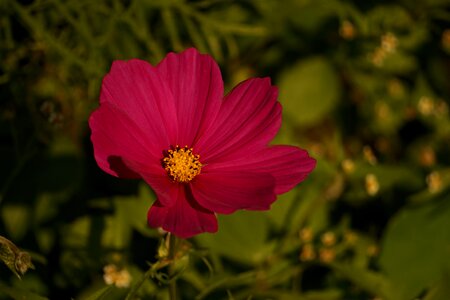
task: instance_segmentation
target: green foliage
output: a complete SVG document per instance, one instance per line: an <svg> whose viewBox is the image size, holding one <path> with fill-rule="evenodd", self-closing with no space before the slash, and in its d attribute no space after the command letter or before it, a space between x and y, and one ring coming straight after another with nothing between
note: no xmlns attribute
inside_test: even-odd
<svg viewBox="0 0 450 300"><path fill-rule="evenodd" d="M266 257L270 249L269 245L267 245L268 229L268 220L264 216L260 216L257 212L240 211L230 215L224 216L220 216L219 221L219 225L222 230L213 235L209 234L205 234L201 235L196 238L199 242L201 246L227 258L237 261L244 264L258 264Z"/></svg>
<svg viewBox="0 0 450 300"><path fill-rule="evenodd" d="M0 234L6 241L1 247L0 299L126 299L167 299L176 279L180 299L299 299L303 300L372 299L400 300L405 299L443 300L450 298L448 260L450 245L449 227L450 151L449 85L450 37L450 0L393 1L297 0L276 1L172 0L131 1L43 0L22 1L2 0L0 6ZM114 59L142 58L156 64L170 51L180 51L191 46L210 54L219 62L227 90L240 81L253 76L270 76L279 89L279 99L283 106L283 126L273 144L293 144L307 149L318 162L317 167L305 182L279 198L268 212L241 212L219 217L219 233L203 234L171 248L166 234L147 227L146 214L155 197L144 182L119 180L101 172L94 162L87 126L88 116L97 105L102 78ZM16 266L31 266L16 259L25 252L35 268L22 273Z"/></svg>
<svg viewBox="0 0 450 300"><path fill-rule="evenodd" d="M410 299L442 278L450 269L450 265L447 259L450 249L450 234L448 231L450 219L450 208L447 197L436 203L426 204L419 207L404 208L400 213L393 218L386 232L383 243L383 251L380 258L380 264L402 295L400 299Z"/></svg>
<svg viewBox="0 0 450 300"><path fill-rule="evenodd" d="M340 89L339 78L330 63L323 58L317 57L303 60L296 64L294 64L292 68L281 75L279 84L282 92L280 100L285 110L285 116L300 126L313 124L321 120L330 113L337 104L340 97ZM320 99L320 101L314 101L311 99Z"/></svg>
<svg viewBox="0 0 450 300"><path fill-rule="evenodd" d="M11 299L17 300L21 299L38 300L47 300L48 298L40 296L31 292L22 289L9 287L0 282L0 292L2 292L2 294L6 295Z"/></svg>
<svg viewBox="0 0 450 300"><path fill-rule="evenodd" d="M108 295L112 288L112 286L106 286L97 291L89 296L90 297L85 298L85 300L94 300L107 299L106 296Z"/></svg>

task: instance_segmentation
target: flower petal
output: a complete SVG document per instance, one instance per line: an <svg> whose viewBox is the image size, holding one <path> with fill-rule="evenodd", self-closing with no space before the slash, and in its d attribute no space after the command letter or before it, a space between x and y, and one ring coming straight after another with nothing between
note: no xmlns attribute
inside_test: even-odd
<svg viewBox="0 0 450 300"><path fill-rule="evenodd" d="M182 146L187 145L191 147L210 125L218 113L223 95L223 82L219 67L209 55L202 55L195 48L190 48L178 54L173 53L169 53L166 57L156 68L158 74L167 84L171 91L174 98L178 119L178 139L177 143Z"/></svg>
<svg viewBox="0 0 450 300"><path fill-rule="evenodd" d="M122 111L108 103L104 103L95 111L91 115L89 119L89 123L91 130L91 139L94 149L94 155L99 167L108 173L114 176L128 178L141 178L134 170L129 168L124 164L123 159L129 159L147 165L153 160L156 164L156 158L152 156L157 150L140 128Z"/></svg>
<svg viewBox="0 0 450 300"><path fill-rule="evenodd" d="M160 227L166 231L170 232L181 238L188 238L200 233L207 232L216 232L218 228L216 217L214 213L203 208L198 204L195 201L185 185L178 185L178 191L175 203L173 206L169 207L163 206L158 200L154 203L148 212L148 223L150 226L155 228Z"/></svg>
<svg viewBox="0 0 450 300"><path fill-rule="evenodd" d="M129 61L116 61L113 63L110 71L103 80L100 98L100 105L107 103L121 110L141 128L143 132L147 133L147 137L165 149L176 142L177 134L177 118L174 100L170 90L162 78L159 77L152 66L143 60L133 59Z"/></svg>
<svg viewBox="0 0 450 300"><path fill-rule="evenodd" d="M191 183L191 188L194 198L204 207L217 213L228 214L240 209L257 210L267 210L276 199L274 191L275 181L273 177L269 174L262 174L247 172L234 172L225 170L211 169L204 172L195 178Z"/></svg>
<svg viewBox="0 0 450 300"><path fill-rule="evenodd" d="M124 159L123 161L125 165L129 168L133 170L143 178L156 194L158 200L162 205L167 206L173 206L178 196L178 188L179 184L171 181L167 173L163 168L159 159L159 163L149 164L141 163L131 159Z"/></svg>
<svg viewBox="0 0 450 300"><path fill-rule="evenodd" d="M202 155L202 163L208 163L218 161L216 160L224 161L237 158L247 153L252 152L261 148L268 144L274 137L278 131L281 124L281 106L277 100L278 93L277 88L271 85L269 78L255 78L243 82L233 89L225 98L223 102L219 113L213 125L208 132L195 146L195 150Z"/></svg>
<svg viewBox="0 0 450 300"><path fill-rule="evenodd" d="M224 171L233 172L253 172L261 174L271 174L275 179L275 194L281 194L287 192L307 177L316 166L316 160L308 155L307 151L293 146L271 146L262 150L237 160L214 164L209 165L209 171L224 172Z"/></svg>

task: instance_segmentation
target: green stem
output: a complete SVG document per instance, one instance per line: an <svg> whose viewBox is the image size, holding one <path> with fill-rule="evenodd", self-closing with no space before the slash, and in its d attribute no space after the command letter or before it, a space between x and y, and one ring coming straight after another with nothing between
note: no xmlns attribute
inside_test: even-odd
<svg viewBox="0 0 450 300"><path fill-rule="evenodd" d="M169 298L172 300L177 300L177 294L176 277L173 277L175 272L175 268L174 264L175 258L177 251L178 245L177 245L179 241L175 235L168 233L170 234L169 243L169 260L172 261L172 262L169 268L169 277L171 278L169 284Z"/></svg>
<svg viewBox="0 0 450 300"><path fill-rule="evenodd" d="M99 75L99 70L91 67L91 65L83 58L78 56L71 48L67 47L65 42L57 38L46 30L46 28L42 26L36 17L24 6L14 1L10 1L14 10L17 14L22 22L29 27L32 32L37 40L43 40L66 60L71 63L81 68L86 74L95 76Z"/></svg>
<svg viewBox="0 0 450 300"><path fill-rule="evenodd" d="M205 299L208 295L217 289L223 287L229 287L237 285L242 285L249 284L254 281L257 276L257 271L250 271L235 275L232 277L228 277L224 278L212 283L198 295L197 295L195 299L197 300L201 300Z"/></svg>
<svg viewBox="0 0 450 300"><path fill-rule="evenodd" d="M181 12L196 19L200 23L211 28L211 29L215 29L223 33L227 33L240 35L255 36L265 36L269 34L268 28L261 26L249 26L245 24L236 23L232 23L220 20L207 16L196 10L192 6L188 5L181 1L175 3L175 5Z"/></svg>
<svg viewBox="0 0 450 300"><path fill-rule="evenodd" d="M144 282L150 278L154 272L154 268L152 267L150 267L146 272L139 282L134 285L131 290L127 295L125 299L126 300L130 300L134 299L138 291Z"/></svg>
<svg viewBox="0 0 450 300"><path fill-rule="evenodd" d="M178 251L179 241L177 237L169 233L167 236L168 242L167 246L168 250L167 256L161 257L159 259L156 263L152 264L141 279L135 284L127 295L125 300L131 300L135 299L137 293L145 281L152 277L157 276L159 270L168 267L169 269L169 295L171 300L175 300L178 299L177 293L176 280L176 270L174 262Z"/></svg>

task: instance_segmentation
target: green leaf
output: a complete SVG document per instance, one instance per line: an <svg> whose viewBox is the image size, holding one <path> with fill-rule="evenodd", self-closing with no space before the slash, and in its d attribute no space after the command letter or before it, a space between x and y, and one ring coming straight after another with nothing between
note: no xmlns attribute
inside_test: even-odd
<svg viewBox="0 0 450 300"><path fill-rule="evenodd" d="M290 69L284 72L281 76L279 84L280 90L280 100L284 109L283 111L288 120L297 125L305 126L314 124L321 120L333 110L340 98L341 90L339 79L334 69L328 61L322 57L313 57L308 59L299 61Z"/></svg>
<svg viewBox="0 0 450 300"><path fill-rule="evenodd" d="M114 215L105 217L104 222L105 227L102 232L101 243L102 246L107 248L110 247L117 249L122 249L126 247L130 242L132 232L130 224L126 221L125 212L119 209L115 213Z"/></svg>
<svg viewBox="0 0 450 300"><path fill-rule="evenodd" d="M54 204L60 204L62 196L60 196L57 194L45 193L41 193L38 197L35 202L33 214L33 220L36 225L47 222L53 218L58 214L58 206Z"/></svg>
<svg viewBox="0 0 450 300"><path fill-rule="evenodd" d="M379 184L379 190L376 194L380 194L391 191L395 189L400 189L406 191L416 191L424 186L424 181L421 173L419 169L412 166L396 164L381 164L371 165L363 161L355 161L355 171L348 176L350 186L352 187L346 194L346 200L355 203L367 200L367 192L364 187L364 183L365 177L369 174L374 174Z"/></svg>
<svg viewBox="0 0 450 300"><path fill-rule="evenodd" d="M13 240L18 241L22 239L28 230L30 217L30 212L29 208L24 205L17 205L14 204L10 205L4 205L1 211L1 216L5 226L8 234Z"/></svg>
<svg viewBox="0 0 450 300"><path fill-rule="evenodd" d="M83 248L87 245L89 238L90 231L92 227L92 219L87 216L83 216L68 224L63 228L63 244L67 247L72 248Z"/></svg>
<svg viewBox="0 0 450 300"><path fill-rule="evenodd" d="M35 234L36 240L38 244L41 251L45 253L49 252L53 246L55 242L55 235L54 231L47 229L42 228L35 232Z"/></svg>
<svg viewBox="0 0 450 300"><path fill-rule="evenodd" d="M413 19L409 12L403 7L399 5L395 4L391 4L387 5L379 5L370 11L367 16L367 20L371 27L372 28L381 31L388 27L390 30L401 29L410 29L413 24Z"/></svg>
<svg viewBox="0 0 450 300"><path fill-rule="evenodd" d="M400 74L408 74L416 70L418 65L416 58L413 56L401 51L396 51L396 52L388 54L384 60L381 67L384 70L391 73Z"/></svg>
<svg viewBox="0 0 450 300"><path fill-rule="evenodd" d="M340 1L330 0L316 0L314 1L291 1L292 5L284 5L281 7L276 7L277 11L281 9L288 17L294 26L310 34L316 33L331 19L336 16L338 11L341 11L344 7Z"/></svg>
<svg viewBox="0 0 450 300"><path fill-rule="evenodd" d="M25 300L23 299L30 300L47 300L48 298L43 297L39 295L33 293L29 291L17 288L9 287L4 284L0 281L0 292L1 292L16 300Z"/></svg>
<svg viewBox="0 0 450 300"><path fill-rule="evenodd" d="M438 283L431 288L430 289L423 300L448 300L450 293L450 287L448 283L450 282L450 278L448 274L446 274Z"/></svg>
<svg viewBox="0 0 450 300"><path fill-rule="evenodd" d="M92 294L88 297L83 300L95 300L106 299L105 297L109 294L112 289L113 286L111 285L109 286L103 287L103 288L98 290L94 293Z"/></svg>
<svg viewBox="0 0 450 300"><path fill-rule="evenodd" d="M197 241L203 246L208 248L208 249L226 257L245 264L256 264L264 257L270 249L266 242L268 231L268 222L267 217L259 212L239 211L230 215L219 215L219 230L215 235L207 234L203 234L196 237Z"/></svg>
<svg viewBox="0 0 450 300"><path fill-rule="evenodd" d="M116 206L118 210L123 210L125 216L127 220L133 228L139 231L140 233L148 236L155 232L154 230L150 229L147 223L147 213L150 207L155 200L155 195L147 184L143 183L139 186L138 197L134 197L127 201L123 201L119 203L116 202Z"/></svg>
<svg viewBox="0 0 450 300"><path fill-rule="evenodd" d="M278 229L282 229L284 225L287 225L286 220L292 208L293 201L298 201L298 196L297 198L298 190L294 189L286 193L278 196L277 197L277 202L273 203L270 210L266 212L270 220Z"/></svg>
<svg viewBox="0 0 450 300"><path fill-rule="evenodd" d="M337 300L342 299L342 293L340 290L336 289L323 289L325 290L316 291L312 291L306 292L302 298L291 298L293 299L310 300Z"/></svg>
<svg viewBox="0 0 450 300"><path fill-rule="evenodd" d="M147 225L147 212L155 198L147 184L141 184L139 188L139 193L137 197L133 196L129 197L116 197L112 200L115 208L114 214L105 218L105 229L102 235L102 245L109 247L122 248L129 244L133 228L142 234L148 236L153 236L157 233ZM98 199L99 204L102 199Z"/></svg>
<svg viewBox="0 0 450 300"><path fill-rule="evenodd" d="M412 299L425 289L430 287L432 283L436 282L450 266L448 259L450 252L450 207L447 199L443 199L440 203L434 203L417 207L412 207L406 208L399 212L391 221L384 235L380 260L381 267L403 295L403 299Z"/></svg>
<svg viewBox="0 0 450 300"><path fill-rule="evenodd" d="M384 299L389 300L399 300L397 293L394 289L394 285L385 277L381 274L376 272L346 264L336 263L329 265L337 272L346 278L358 287L363 289L369 292L374 295L380 296Z"/></svg>

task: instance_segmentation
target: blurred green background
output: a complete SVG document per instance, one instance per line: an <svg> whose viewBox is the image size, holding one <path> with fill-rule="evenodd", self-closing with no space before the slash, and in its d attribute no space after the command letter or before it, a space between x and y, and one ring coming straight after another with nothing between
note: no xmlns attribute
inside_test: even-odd
<svg viewBox="0 0 450 300"><path fill-rule="evenodd" d="M280 100L283 105L283 126L274 143L295 144L307 149L319 161L316 170L294 190L280 197L269 212L243 212L221 217L217 235L204 234L192 239L185 255L177 263L184 271L179 278L180 299L193 299L410 300L450 300L450 118L450 0L351 1L339 0L197 0L117 0L101 1L79 0L0 0L0 234L31 255L36 270L29 270L20 280L2 263L0 267L0 299L123 299L131 287L138 282L155 258L162 233L146 227L146 213L155 196L143 182L116 179L102 172L94 162L87 123L88 116L97 107L100 84L114 59L142 58L156 64L170 51L179 51L192 46L212 55L220 65L227 90L245 78L269 76L280 89ZM139 299L169 299L164 274L144 282L138 293Z"/></svg>

